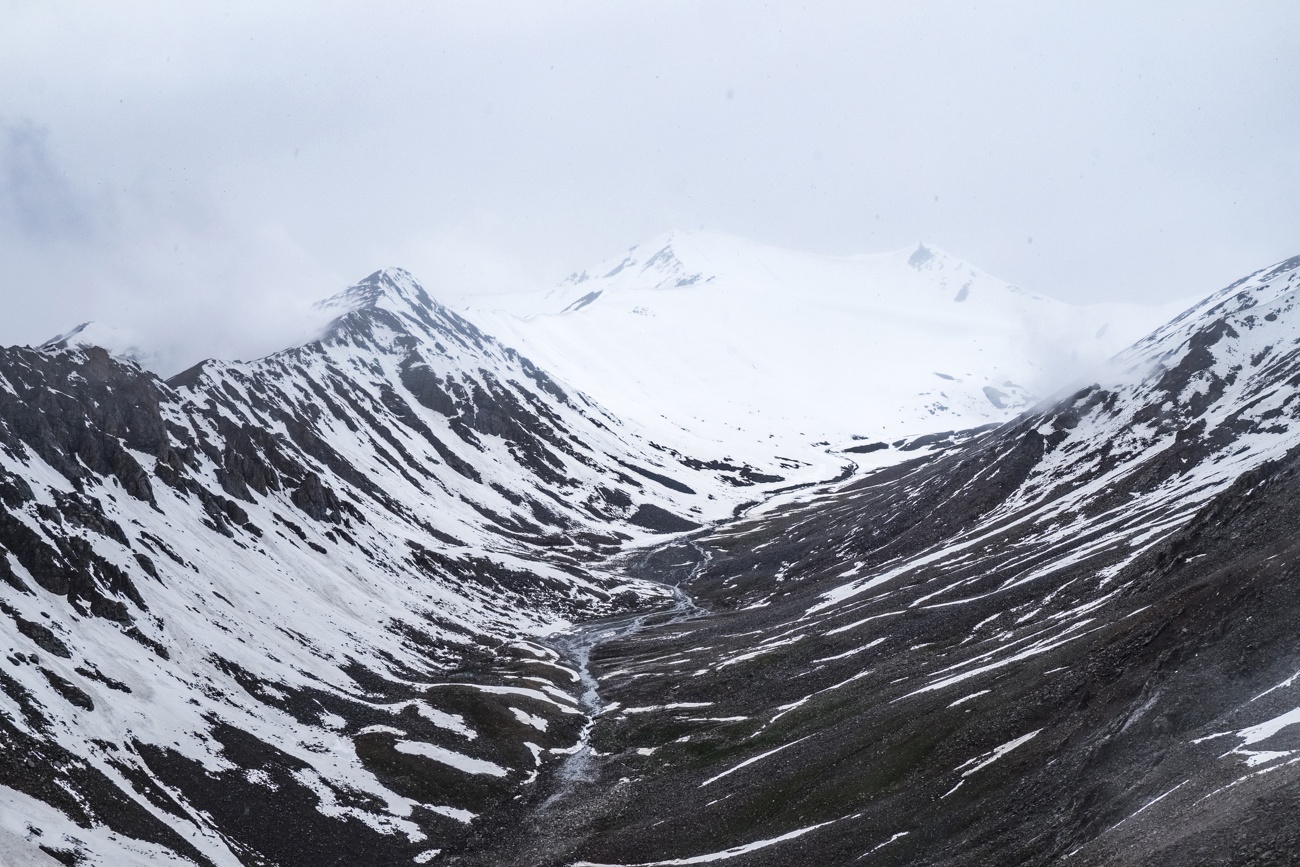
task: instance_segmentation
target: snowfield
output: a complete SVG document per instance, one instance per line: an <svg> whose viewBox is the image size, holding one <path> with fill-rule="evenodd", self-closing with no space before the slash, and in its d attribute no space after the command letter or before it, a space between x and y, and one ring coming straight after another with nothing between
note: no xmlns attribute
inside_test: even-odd
<svg viewBox="0 0 1300 867"><path fill-rule="evenodd" d="M777 249L722 234L673 232L634 247L623 256L574 274L549 292L464 299L459 306L473 320L622 417L653 427L666 418L707 439L739 445L755 441L785 454L822 438L847 446L855 435L872 442L1003 421L1076 379L1184 309L1190 302L1151 306L1121 304L1071 305L1007 284L928 244L889 253L834 257Z"/></svg>

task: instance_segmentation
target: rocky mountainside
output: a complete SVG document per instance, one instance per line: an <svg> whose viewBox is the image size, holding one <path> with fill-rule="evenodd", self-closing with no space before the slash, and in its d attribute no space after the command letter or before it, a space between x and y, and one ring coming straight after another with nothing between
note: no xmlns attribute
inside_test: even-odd
<svg viewBox="0 0 1300 867"><path fill-rule="evenodd" d="M1122 354L1102 379L1062 401L937 452L864 476L627 563L630 574L678 582L699 607L619 630L596 648L591 668L602 696L585 783L556 785L554 795L510 818L519 834L486 833L453 864L671 865L726 861L735 865L1291 864L1300 842L1292 817L1300 779L1300 592L1300 400L1299 257L1230 285Z"/></svg>
<svg viewBox="0 0 1300 867"><path fill-rule="evenodd" d="M1148 306L1116 304L1070 305L1005 283L930 245L890 253L836 257L781 250L722 234L673 232L630 249L624 256L574 274L550 292L469 299L462 304L471 317L622 416L652 424L659 414L701 435L738 445L748 441L777 442L787 455L816 437L846 444L854 435L877 442L1004 421L1082 375L1185 308L1187 304Z"/></svg>
<svg viewBox="0 0 1300 867"><path fill-rule="evenodd" d="M71 334L37 349L0 349L0 795L0 862L40 865L677 865L1288 864L1300 841L1290 819L1300 781L1300 645L1293 626L1300 613L1300 513L1300 258L1244 278L1133 344L1073 392L993 426L859 445L808 464L723 440L726 425L681 435L666 421L628 421L430 298L405 271L381 271L320 305L331 323L320 338L252 363L207 362L166 381Z"/></svg>
<svg viewBox="0 0 1300 867"><path fill-rule="evenodd" d="M71 335L38 349L0 350L0 619L6 644L0 670L0 862L27 864L404 864L428 862L476 818L527 785L549 755L572 748L584 723L576 674L537 638L579 619L645 605L668 594L662 587L609 574L599 563L628 546L720 518L757 491L786 485L786 468L735 463L724 454L680 455L624 432L619 421L429 297L404 271L381 271L322 305L334 320L320 339L252 363L206 362L166 382Z"/></svg>

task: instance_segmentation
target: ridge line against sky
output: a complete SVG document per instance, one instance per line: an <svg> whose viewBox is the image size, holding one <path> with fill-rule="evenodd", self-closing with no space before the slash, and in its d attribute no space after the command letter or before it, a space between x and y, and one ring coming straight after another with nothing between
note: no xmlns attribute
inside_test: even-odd
<svg viewBox="0 0 1300 867"><path fill-rule="evenodd" d="M1286 3L1069 3L773 4L729 2L395 3L374 8L342 3L231 4L208 10L162 3L97 4L8 0L0 8L0 291L0 343L32 343L92 318L186 347L192 355L249 356L277 349L304 305L389 263L407 267L438 297L545 287L668 229L725 231L774 246L840 255L897 249L924 239L1000 278L1065 301L1160 301L1208 292L1300 249L1300 83L1300 6Z"/></svg>

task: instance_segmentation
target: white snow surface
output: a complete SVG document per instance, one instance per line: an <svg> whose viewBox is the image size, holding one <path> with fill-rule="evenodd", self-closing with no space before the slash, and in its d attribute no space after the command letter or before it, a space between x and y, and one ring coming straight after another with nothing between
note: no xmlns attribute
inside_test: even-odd
<svg viewBox="0 0 1300 867"><path fill-rule="evenodd" d="M469 774L484 774L503 778L509 771L492 762L475 758L432 744L421 742L397 741L394 748L400 753L425 757L437 762L450 766Z"/></svg>
<svg viewBox="0 0 1300 867"><path fill-rule="evenodd" d="M622 416L654 426L666 418L703 437L737 442L771 439L789 452L815 438L843 442L853 435L880 440L1002 421L1078 377L1183 309L1186 303L1071 305L1007 284L928 244L888 253L838 257L781 250L722 234L673 232L631 248L626 255L575 274L548 292L470 298L460 302L465 314Z"/></svg>
<svg viewBox="0 0 1300 867"><path fill-rule="evenodd" d="M795 839L841 820L837 819L797 829L775 837L733 847L720 851L693 856L648 862L640 862L633 864L606 864L584 861L575 862L574 867L677 867L677 865L693 865L728 860ZM895 835L894 839L902 835Z"/></svg>

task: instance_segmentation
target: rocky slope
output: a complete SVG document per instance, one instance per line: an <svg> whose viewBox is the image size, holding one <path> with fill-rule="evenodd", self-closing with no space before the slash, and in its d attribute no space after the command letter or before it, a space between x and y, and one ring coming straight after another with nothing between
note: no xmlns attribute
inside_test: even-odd
<svg viewBox="0 0 1300 867"><path fill-rule="evenodd" d="M723 516L756 490L788 484L781 468L733 463L724 454L678 455L622 432L618 421L430 298L405 272L385 270L323 304L335 319L321 339L251 363L207 362L164 383L135 365L72 338L0 351L0 618L5 644L0 676L0 862L29 864L425 864L481 814L529 785L539 766L571 747L583 725L576 674L536 639L572 621L664 599L663 588L610 575L593 565L626 546Z"/></svg>

